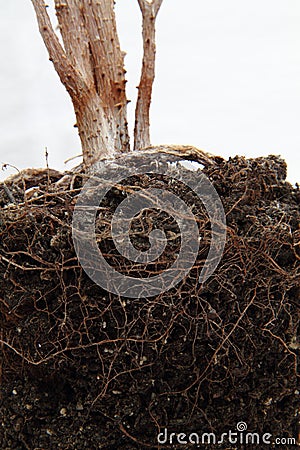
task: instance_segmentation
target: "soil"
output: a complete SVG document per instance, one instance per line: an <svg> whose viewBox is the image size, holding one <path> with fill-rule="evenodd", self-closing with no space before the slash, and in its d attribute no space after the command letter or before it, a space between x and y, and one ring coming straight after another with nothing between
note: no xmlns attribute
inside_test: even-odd
<svg viewBox="0 0 300 450"><path fill-rule="evenodd" d="M138 249L149 249L148 235L152 228L164 228L170 240L160 261L146 269L121 259L109 235L111 217L129 189L148 186L168 188L192 207L204 236L196 263L184 280L167 292L150 298L125 298L106 292L86 275L76 258L72 238L72 216L76 200L87 177L81 172L62 175L55 171L26 171L0 184L0 345L1 349L0 448L4 450L43 449L88 450L101 449L112 450L209 448L214 449L295 448L299 442L300 392L298 361L300 348L300 190L286 181L286 163L278 156L250 159L235 156L227 161L219 157L205 162L195 154L180 158L203 162L203 172L210 178L222 201L227 219L227 241L222 259L216 271L202 286L197 283L199 271L208 252L211 234L205 209L179 181L170 184L167 176L130 177L121 187L111 189L102 203L97 222L97 239L109 262L123 272L143 276L168 267L181 244L178 234L177 222L157 211L148 211L133 224L131 240ZM237 432L239 440L200 444L197 448L195 433L215 433L219 441L222 433ZM250 433L259 433L260 445L242 443L241 421ZM262 435L271 434L270 443L263 443ZM186 169L187 176L195 177L195 173ZM281 438L282 442L275 445L275 438Z"/></svg>

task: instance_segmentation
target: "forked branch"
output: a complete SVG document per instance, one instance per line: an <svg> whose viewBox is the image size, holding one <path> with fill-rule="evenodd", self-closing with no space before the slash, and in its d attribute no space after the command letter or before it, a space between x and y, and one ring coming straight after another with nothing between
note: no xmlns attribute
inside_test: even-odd
<svg viewBox="0 0 300 450"><path fill-rule="evenodd" d="M126 84L124 64L124 54L121 50L117 30L114 7L114 0L54 0L63 46L54 30L45 5L45 0L31 0L34 7L40 31L52 62L61 80L71 97L76 115L76 123L81 141L85 168L87 169L100 159L114 157L117 153L126 152L130 149L127 120L127 99L125 89ZM140 149L150 146L149 113L155 70L155 21L163 0L137 0L142 13L143 23L143 61L136 108L134 139L134 149Z"/></svg>
<svg viewBox="0 0 300 450"><path fill-rule="evenodd" d="M71 97L75 112L78 130L82 145L84 165L87 169L100 159L114 156L117 152L125 152L129 150L129 138L127 128L127 102L125 88L124 54L121 50L117 33L113 0L54 0L55 7L63 42L62 46L53 28L43 0L32 0L41 33L50 57L61 80Z"/></svg>
<svg viewBox="0 0 300 450"><path fill-rule="evenodd" d="M138 95L135 114L134 145L134 149L141 149L151 145L150 138L150 108L153 84L155 76L155 57L156 53L155 34L155 26L156 18L163 0L153 0L151 3L146 0L138 0L139 5L142 13L143 55L142 68L140 82L138 89Z"/></svg>

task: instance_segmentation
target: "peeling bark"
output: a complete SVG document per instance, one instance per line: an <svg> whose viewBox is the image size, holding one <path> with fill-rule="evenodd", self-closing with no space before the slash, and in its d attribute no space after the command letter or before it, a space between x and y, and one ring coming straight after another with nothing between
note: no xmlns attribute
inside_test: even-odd
<svg viewBox="0 0 300 450"><path fill-rule="evenodd" d="M93 164L96 160L113 156L118 152L125 152L129 150L129 139L127 125L127 102L125 88L124 54L121 50L117 33L114 9L114 2L110 0L102 0L101 3L94 0L55 0L55 6L63 42L62 46L54 30L47 12L44 0L32 0L39 26L40 31L52 62L61 80L71 97L75 112L78 130L82 146L84 163L86 168Z"/></svg>
<svg viewBox="0 0 300 450"><path fill-rule="evenodd" d="M124 54L121 50L117 31L114 7L114 0L54 0L63 46L59 40L51 23L44 0L31 0L35 10L40 32L52 61L61 81L67 90L72 100L76 117L78 130L82 145L84 165L87 169L98 160L114 156L118 153L130 151L130 143L128 134L126 84L124 62ZM155 0L151 3L145 0L138 0L143 16L143 33L144 51L142 71L136 110L135 137L135 148L142 148L150 145L149 122L149 112L154 74L155 44L155 19L161 4L163 0Z"/></svg>

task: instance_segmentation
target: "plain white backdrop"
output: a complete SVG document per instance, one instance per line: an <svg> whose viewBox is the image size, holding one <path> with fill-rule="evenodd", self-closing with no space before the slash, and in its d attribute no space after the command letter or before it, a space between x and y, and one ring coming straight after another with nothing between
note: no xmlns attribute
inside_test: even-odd
<svg viewBox="0 0 300 450"><path fill-rule="evenodd" d="M281 154L288 162L288 179L292 182L300 181L300 25L300 0L164 0L157 21L157 65L151 112L152 144L192 144L204 150L226 157L238 154L250 157L272 154ZM48 150L50 167L63 170L79 163L80 158L65 166L65 159L81 153L79 138L74 126L75 120L70 100L50 61L39 34L31 0L9 0L0 4L0 97L0 162L15 165L20 169L27 167L45 167L45 146ZM116 10L122 49L127 52L126 61L128 88L130 128L132 132L134 108L141 61L141 15L136 0L116 0ZM0 172L2 179L13 171Z"/></svg>

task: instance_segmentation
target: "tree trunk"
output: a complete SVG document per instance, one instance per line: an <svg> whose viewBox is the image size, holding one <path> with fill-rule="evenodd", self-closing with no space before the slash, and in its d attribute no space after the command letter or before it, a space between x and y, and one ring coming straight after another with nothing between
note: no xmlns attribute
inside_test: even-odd
<svg viewBox="0 0 300 450"><path fill-rule="evenodd" d="M76 122L83 152L83 162L85 167L87 168L101 158L109 158L114 156L116 149L115 135L107 116L104 112L99 98L97 92L91 92L89 95L85 95L84 101L73 101L75 112L77 122Z"/></svg>
<svg viewBox="0 0 300 450"><path fill-rule="evenodd" d="M126 84L124 64L124 54L121 50L117 31L114 7L114 0L55 0L55 6L59 27L63 42L62 46L54 30L47 12L44 0L31 0L35 10L41 34L48 51L51 60L62 82L66 88L73 102L79 135L81 140L84 165L86 170L98 160L113 157L118 153L130 151L130 142L128 134ZM136 108L135 137L134 148L140 149L150 146L149 119L149 112L154 74L155 52L155 18L163 0L138 0L143 15L143 35L144 51L141 78Z"/></svg>
<svg viewBox="0 0 300 450"><path fill-rule="evenodd" d="M126 85L124 63L124 54L121 50L117 33L113 0L102 0L101 2L94 0L55 0L55 6L64 47L62 47L57 36L54 31L43 0L31 0L35 9L40 31L48 51L49 55L62 82L71 96L76 116L78 130L82 145L84 166L88 168L97 160L113 156L118 152L125 152L130 150L127 119L127 101L125 89Z"/></svg>

